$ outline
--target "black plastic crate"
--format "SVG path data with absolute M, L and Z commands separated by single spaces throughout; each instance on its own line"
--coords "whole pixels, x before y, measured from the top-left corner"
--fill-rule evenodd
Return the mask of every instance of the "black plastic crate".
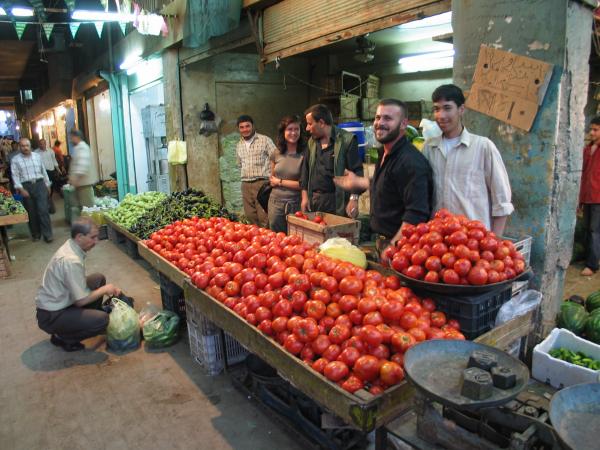
M 111 226 L 108 226 L 107 229 L 108 239 L 115 244 L 122 243 L 125 239 L 124 235 Z
M 186 322 L 186 309 L 184 293 L 182 289 L 178 285 L 174 283 L 161 273 L 159 273 L 159 279 L 161 295 L 161 298 L 163 309 L 171 311 L 178 314 L 182 322 Z
M 104 240 L 108 239 L 108 226 L 105 224 L 98 226 L 98 239 L 100 240 Z
M 479 336 L 493 328 L 497 314 L 502 305 L 512 298 L 512 285 L 505 289 L 475 296 L 452 296 L 428 293 L 419 293 L 424 297 L 430 297 L 435 301 L 437 308 L 445 313 L 449 319 L 457 319 L 461 327 L 461 331 L 467 339 L 473 339 Z
M 134 241 L 128 238 L 125 241 L 125 249 L 128 256 L 133 259 L 140 259 L 140 257 L 138 249 L 137 242 Z

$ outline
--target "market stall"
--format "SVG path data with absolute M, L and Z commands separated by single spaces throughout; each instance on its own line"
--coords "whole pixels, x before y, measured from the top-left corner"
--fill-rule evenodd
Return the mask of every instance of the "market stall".
M 24 207 L 19 201 L 15 200 L 10 192 L 4 188 L 0 188 L 0 233 L 1 239 L 0 258 L 1 262 L 0 267 L 0 278 L 4 278 L 10 276 L 10 257 L 9 242 L 6 227 L 9 226 L 28 222 L 28 215 Z

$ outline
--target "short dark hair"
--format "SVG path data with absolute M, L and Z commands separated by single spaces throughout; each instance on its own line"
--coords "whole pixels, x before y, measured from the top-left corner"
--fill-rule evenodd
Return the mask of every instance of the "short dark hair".
M 313 120 L 317 121 L 323 120 L 326 125 L 333 125 L 333 118 L 331 113 L 329 109 L 323 104 L 316 104 L 309 107 L 304 113 L 305 116 L 311 113 Z
M 442 100 L 452 101 L 459 107 L 465 103 L 465 98 L 462 90 L 457 86 L 453 84 L 446 84 L 440 86 L 433 91 L 432 96 L 432 102 L 438 102 Z
M 91 232 L 92 228 L 97 226 L 90 218 L 86 217 L 79 217 L 73 221 L 71 225 L 71 237 L 74 238 L 79 234 L 87 235 Z
M 54 146 L 58 146 L 62 144 L 61 143 L 59 140 L 55 140 L 54 142 Z
M 84 140 L 84 136 L 82 132 L 80 130 L 76 129 L 72 129 L 69 133 L 70 136 L 77 137 L 82 140 Z
M 303 152 L 306 146 L 306 140 L 303 134 L 302 129 L 302 123 L 300 117 L 296 116 L 284 116 L 281 120 L 278 127 L 277 134 L 277 140 L 276 144 L 278 149 L 281 154 L 285 154 L 287 151 L 287 143 L 285 139 L 285 131 L 288 126 L 292 123 L 297 123 L 300 128 L 300 136 L 297 145 L 297 153 Z
M 249 115 L 240 115 L 237 119 L 237 125 L 239 126 L 240 123 L 247 122 L 252 123 L 250 124 L 254 125 L 254 122 L 251 116 Z
M 590 122 L 590 125 L 600 125 L 600 116 L 596 116 L 592 118 Z
M 405 118 L 409 117 L 408 116 L 408 107 L 406 103 L 400 100 L 392 98 L 385 98 L 387 99 L 382 99 L 378 104 L 378 105 L 385 106 L 395 106 L 399 107 L 402 111 Z

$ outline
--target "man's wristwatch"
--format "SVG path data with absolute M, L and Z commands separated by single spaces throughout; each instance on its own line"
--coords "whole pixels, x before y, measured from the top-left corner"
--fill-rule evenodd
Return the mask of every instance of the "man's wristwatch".
M 351 194 L 349 198 L 350 201 L 358 201 L 359 197 L 359 195 L 357 194 Z

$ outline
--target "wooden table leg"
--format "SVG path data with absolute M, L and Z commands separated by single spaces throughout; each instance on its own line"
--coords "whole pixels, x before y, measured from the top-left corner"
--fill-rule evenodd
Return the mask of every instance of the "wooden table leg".
M 5 247 L 9 261 L 11 260 L 11 257 L 8 242 L 8 238 L 7 231 L 5 226 L 0 226 L 0 233 L 4 247 Z

